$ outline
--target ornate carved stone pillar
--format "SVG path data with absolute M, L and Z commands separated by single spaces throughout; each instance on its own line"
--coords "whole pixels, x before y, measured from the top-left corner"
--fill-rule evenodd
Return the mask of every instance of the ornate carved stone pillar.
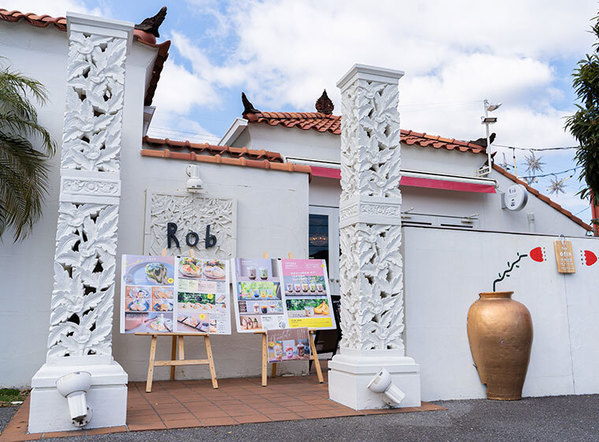
M 403 72 L 360 65 L 355 65 L 337 84 L 342 95 L 341 177 L 340 224 L 341 259 L 340 264 L 342 342 L 340 354 L 335 356 L 330 363 L 329 389 L 331 399 L 356 409 L 381 408 L 386 406 L 380 394 L 369 391 L 367 387 L 372 378 L 384 367 L 391 373 L 393 381 L 406 395 L 400 406 L 420 406 L 419 366 L 412 359 L 405 356 L 403 337 L 404 326 L 403 297 L 403 268 L 400 250 L 401 241 L 400 146 L 400 133 L 398 105 L 398 80 L 403 76 Z
M 112 326 L 116 260 L 118 214 L 120 193 L 120 153 L 125 80 L 125 60 L 132 42 L 133 24 L 73 14 L 67 16 L 69 45 L 66 101 L 60 175 L 61 183 L 54 269 L 54 288 L 52 293 L 47 361 L 33 378 L 29 426 L 29 432 L 54 431 L 79 429 L 72 424 L 66 399 L 56 391 L 56 380 L 69 373 L 83 371 L 91 373 L 91 387 L 87 395 L 87 402 L 92 411 L 91 420 L 85 428 L 92 428 L 124 425 L 126 420 L 127 374 L 112 358 Z

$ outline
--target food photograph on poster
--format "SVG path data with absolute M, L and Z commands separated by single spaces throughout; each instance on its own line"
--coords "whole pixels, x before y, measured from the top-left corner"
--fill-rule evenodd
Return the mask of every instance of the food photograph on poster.
M 331 329 L 336 327 L 330 292 L 327 283 L 328 279 L 325 260 L 309 259 L 281 259 L 281 264 L 283 283 L 285 290 L 285 306 L 287 313 L 289 327 L 305 327 L 323 329 Z
M 223 334 L 231 334 L 229 300 L 228 261 L 212 259 L 203 259 L 192 257 L 179 257 L 177 261 L 177 269 L 175 281 L 175 290 L 177 294 L 177 311 L 175 328 L 177 332 L 192 332 Z
M 122 301 L 121 332 L 163 332 L 172 331 L 172 315 L 174 299 L 173 287 L 175 274 L 173 257 L 127 255 L 123 255 L 122 266 Z
M 123 283 L 121 289 L 121 333 L 201 333 L 230 334 L 231 330 L 229 300 L 228 262 L 214 259 L 202 259 L 191 257 L 175 257 L 123 255 L 122 266 Z
M 233 282 L 237 328 L 237 332 L 252 332 L 261 330 L 286 328 L 286 320 L 280 281 L 278 263 L 276 259 L 257 259 L 235 258 L 234 263 Z
M 309 360 L 311 355 L 310 350 L 308 328 L 295 328 L 293 329 L 267 330 L 267 334 L 268 362 L 275 362 Z

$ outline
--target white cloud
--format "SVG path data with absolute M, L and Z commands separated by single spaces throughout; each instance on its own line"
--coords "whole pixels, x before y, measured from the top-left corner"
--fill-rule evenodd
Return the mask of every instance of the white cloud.
M 511 0 L 493 3 L 462 0 L 452 2 L 380 0 L 374 4 L 356 0 L 342 2 L 309 0 L 247 1 L 227 10 L 227 31 L 237 32 L 238 44 L 231 57 L 221 64 L 214 63 L 208 55 L 181 32 L 173 33 L 174 46 L 193 66 L 193 75 L 216 88 L 224 86 L 247 91 L 254 104 L 263 110 L 312 109 L 324 87 L 337 105 L 340 97 L 334 83 L 355 62 L 406 70 L 406 76 L 401 82 L 402 121 L 416 129 L 458 138 L 476 138 L 482 133 L 479 122 L 482 98 L 504 102 L 501 129 L 509 140 L 521 137 L 515 142 L 528 144 L 540 141 L 552 146 L 567 139 L 561 130 L 563 111 L 552 107 L 552 101 L 564 98 L 556 82 L 553 64 L 560 60 L 578 58 L 591 48 L 592 38 L 587 31 L 596 6 L 594 1 L 579 1 L 576 8 L 561 1 L 527 1 Z M 198 1 L 216 17 L 224 18 L 211 1 Z M 545 136 L 541 137 L 526 124 L 535 121 L 543 128 Z
M 162 71 L 159 87 L 157 87 L 155 96 L 153 102 L 158 111 L 166 113 L 187 114 L 191 110 L 193 106 L 200 105 L 210 106 L 219 102 L 219 96 L 216 91 L 214 86 L 203 78 L 190 72 L 182 66 L 176 64 L 171 60 L 167 60 Z

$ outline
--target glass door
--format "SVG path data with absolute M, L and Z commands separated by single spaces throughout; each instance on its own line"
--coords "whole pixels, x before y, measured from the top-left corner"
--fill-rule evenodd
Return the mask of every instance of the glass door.
M 339 212 L 338 208 L 334 207 L 316 206 L 310 206 L 309 215 L 309 257 L 316 259 L 325 259 L 327 266 L 330 283 L 331 295 L 335 296 L 339 296 L 339 258 L 340 254 L 339 247 L 339 221 L 338 223 Z

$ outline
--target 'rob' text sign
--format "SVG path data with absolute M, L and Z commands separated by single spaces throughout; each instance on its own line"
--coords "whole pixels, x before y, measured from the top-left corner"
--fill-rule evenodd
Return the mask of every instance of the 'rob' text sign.
M 180 244 L 178 239 L 176 235 L 178 227 L 176 223 L 170 222 L 167 225 L 167 246 L 170 250 L 173 244 L 178 248 L 180 248 Z M 204 239 L 205 248 L 210 248 L 215 246 L 217 242 L 216 236 L 210 233 L 210 223 L 206 227 Z M 200 240 L 199 234 L 195 232 L 190 230 L 185 236 L 185 243 L 190 247 L 196 247 Z

